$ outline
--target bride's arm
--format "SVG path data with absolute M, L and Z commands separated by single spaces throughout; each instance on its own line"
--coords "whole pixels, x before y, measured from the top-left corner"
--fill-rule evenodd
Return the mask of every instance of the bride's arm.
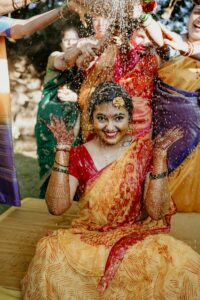
M 74 138 L 74 133 L 72 129 L 67 133 L 63 120 L 59 121 L 56 117 L 51 119 L 51 123 L 48 126 L 53 133 L 57 141 L 55 157 L 54 164 L 52 168 L 52 172 L 47 189 L 45 197 L 46 202 L 50 213 L 54 215 L 60 215 L 70 208 L 74 195 L 78 186 L 78 180 L 74 177 L 69 175 L 68 169 L 69 163 L 69 154 Z
M 49 212 L 54 215 L 61 215 L 70 208 L 73 199 L 78 185 L 78 180 L 74 177 L 68 174 L 69 156 L 69 152 L 57 151 L 55 157 L 54 165 L 53 166 L 51 175 L 47 189 L 45 197 L 46 202 Z
M 165 153 L 161 151 L 155 151 L 153 155 L 153 167 L 148 179 L 148 186 L 144 197 L 144 201 L 145 207 L 147 212 L 152 218 L 157 220 L 162 218 L 167 212 L 169 208 L 170 202 L 170 194 L 168 186 L 168 179 L 167 175 L 168 175 L 166 159 L 166 153 Z
M 153 155 L 153 161 L 151 173 L 150 173 L 148 186 L 144 195 L 144 203 L 146 210 L 150 217 L 156 220 L 163 218 L 169 210 L 170 202 L 171 198 L 168 183 L 168 179 L 167 174 L 168 176 L 167 159 L 167 150 L 178 140 L 183 137 L 183 131 L 178 128 L 174 128 L 167 131 L 164 136 L 160 136 L 156 138 L 155 143 Z

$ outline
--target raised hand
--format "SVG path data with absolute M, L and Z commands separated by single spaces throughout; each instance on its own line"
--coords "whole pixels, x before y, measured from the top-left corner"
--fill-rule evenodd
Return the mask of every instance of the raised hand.
M 163 25 L 164 24 L 159 23 L 160 26 L 164 36 L 164 45 L 170 46 L 171 47 L 175 50 L 185 52 L 183 53 L 187 53 L 189 50 L 189 44 L 181 36 L 176 33 L 172 32 Z
M 74 139 L 74 130 L 72 129 L 71 128 L 68 132 L 67 130 L 64 122 L 62 118 L 60 119 L 54 116 L 51 116 L 50 119 L 50 124 L 47 124 L 47 127 L 50 129 L 54 136 L 57 142 L 57 145 L 64 146 L 69 149 L 70 149 L 73 143 Z
M 168 150 L 173 144 L 184 136 L 184 132 L 182 128 L 176 127 L 174 127 L 166 131 L 163 135 L 159 134 L 154 140 L 154 150 L 160 150 L 165 152 L 169 151 Z
M 96 54 L 95 53 L 95 49 L 99 49 L 99 47 L 100 45 L 98 40 L 93 38 L 83 38 L 79 40 L 77 44 L 77 47 L 83 55 L 89 56 L 93 56 L 93 58 Z

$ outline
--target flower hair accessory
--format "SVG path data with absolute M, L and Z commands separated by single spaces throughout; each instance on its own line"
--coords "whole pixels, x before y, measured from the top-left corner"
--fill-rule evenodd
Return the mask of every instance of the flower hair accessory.
M 112 102 L 114 106 L 118 108 L 123 107 L 125 103 L 123 98 L 119 96 L 117 97 L 115 97 Z

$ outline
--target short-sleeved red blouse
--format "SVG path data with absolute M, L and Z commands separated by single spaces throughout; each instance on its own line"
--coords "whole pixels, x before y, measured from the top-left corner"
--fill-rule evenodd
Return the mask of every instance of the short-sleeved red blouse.
M 69 167 L 69 174 L 73 176 L 78 179 L 79 183 L 79 186 L 82 192 L 84 190 L 88 181 L 95 177 L 99 172 L 96 167 L 87 149 L 84 145 L 80 145 L 72 148 L 70 152 Z

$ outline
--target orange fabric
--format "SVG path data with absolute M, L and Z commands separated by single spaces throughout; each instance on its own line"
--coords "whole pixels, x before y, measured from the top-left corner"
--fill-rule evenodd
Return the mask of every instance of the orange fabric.
M 137 299 L 164 299 L 177 300 L 181 298 L 191 300 L 200 298 L 200 256 L 183 243 L 163 234 L 150 234 L 164 232 L 169 229 L 169 219 L 154 221 L 150 218 L 140 222 L 136 222 L 141 211 L 142 191 L 143 182 L 150 163 L 151 142 L 144 138 L 136 141 L 120 158 L 105 169 L 88 188 L 80 202 L 81 216 L 74 221 L 71 229 L 55 231 L 51 236 L 43 238 L 38 244 L 35 256 L 23 281 L 23 295 L 25 300 L 45 299 L 79 299 L 83 300 L 110 299 L 133 299 L 137 294 Z M 117 243 L 124 239 L 122 244 L 116 248 Z M 97 288 L 100 281 L 99 289 Z M 103 295 L 100 291 L 104 291 Z
M 168 62 L 163 65 L 159 70 L 158 74 L 162 81 L 174 87 L 184 90 L 193 92 L 194 91 L 198 91 L 200 88 L 200 82 L 199 78 L 200 68 L 200 61 L 191 57 L 179 56 L 172 59 Z
M 200 212 L 200 185 L 199 181 L 200 175 L 200 143 L 193 151 L 186 160 L 182 163 L 180 167 L 177 168 L 169 178 L 169 185 L 171 194 L 173 199 L 176 204 L 178 211 L 185 212 Z

